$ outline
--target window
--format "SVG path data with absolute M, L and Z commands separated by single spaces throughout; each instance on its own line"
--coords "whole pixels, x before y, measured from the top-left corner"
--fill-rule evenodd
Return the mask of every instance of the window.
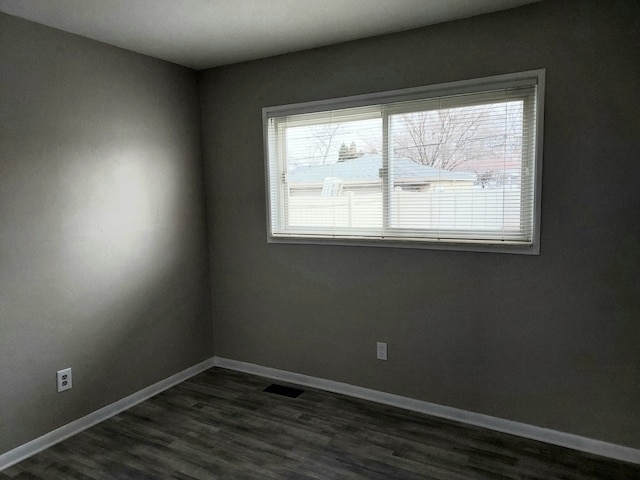
M 539 253 L 539 226 L 541 179 L 541 145 L 544 70 L 533 71 L 404 90 L 263 109 L 265 133 L 269 242 L 320 243 L 489 251 L 535 254 Z

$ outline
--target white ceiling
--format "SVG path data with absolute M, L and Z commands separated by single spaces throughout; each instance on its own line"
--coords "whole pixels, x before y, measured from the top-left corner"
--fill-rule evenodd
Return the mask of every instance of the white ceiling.
M 198 69 L 206 68 L 337 43 L 387 33 L 395 32 L 533 3 L 540 0 L 0 0 L 0 11 L 130 50 Z

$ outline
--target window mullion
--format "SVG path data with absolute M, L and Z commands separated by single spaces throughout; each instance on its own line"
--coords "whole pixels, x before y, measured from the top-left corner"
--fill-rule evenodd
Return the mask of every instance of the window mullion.
M 389 127 L 389 116 L 383 105 L 382 110 L 382 135 L 383 139 L 382 158 L 382 168 L 380 172 L 380 176 L 382 181 L 382 192 L 383 198 L 382 213 L 383 217 L 382 222 L 382 226 L 383 236 L 386 235 L 390 228 L 391 220 L 391 194 L 392 182 L 390 178 L 390 150 L 392 147 L 392 142 L 390 138 Z
M 289 207 L 289 198 L 287 172 L 287 160 L 286 153 L 287 149 L 286 136 L 286 129 L 285 122 L 277 122 L 275 123 L 276 140 L 276 152 L 278 165 L 276 182 L 280 197 L 277 203 L 278 213 L 278 226 L 281 230 L 288 231 L 289 227 L 288 213 Z

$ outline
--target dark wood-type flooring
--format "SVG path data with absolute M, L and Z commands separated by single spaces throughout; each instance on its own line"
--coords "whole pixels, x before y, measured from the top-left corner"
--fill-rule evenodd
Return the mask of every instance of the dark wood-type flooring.
M 271 380 L 214 367 L 134 407 L 1 472 L 0 479 L 40 480 L 163 479 L 185 480 L 202 479 L 364 479 L 368 480 L 415 479 L 640 479 L 640 466 L 624 463 L 378 404 L 311 389 L 294 399 L 262 391 Z

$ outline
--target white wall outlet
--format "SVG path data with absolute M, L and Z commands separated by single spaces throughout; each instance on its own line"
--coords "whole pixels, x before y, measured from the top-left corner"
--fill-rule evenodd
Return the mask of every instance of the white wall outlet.
M 71 368 L 67 368 L 62 370 L 57 371 L 57 391 L 60 392 L 71 389 L 72 387 L 72 372 Z
M 377 342 L 377 359 L 382 360 L 387 360 L 387 343 L 383 342 Z

